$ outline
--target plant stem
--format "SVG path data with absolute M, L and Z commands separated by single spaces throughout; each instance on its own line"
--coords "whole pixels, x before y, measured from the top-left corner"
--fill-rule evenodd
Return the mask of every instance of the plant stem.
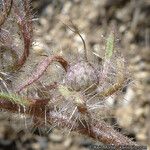
M 16 92 L 20 92 L 22 90 L 26 87 L 30 85 L 34 82 L 36 81 L 41 77 L 48 67 L 52 62 L 58 62 L 62 65 L 66 72 L 69 65 L 68 62 L 60 56 L 55 56 L 53 57 L 49 57 L 40 62 L 37 67 L 36 71 L 32 74 L 30 78 L 21 85 L 20 85 L 16 91 Z
M 34 118 L 40 120 L 44 122 L 45 117 L 45 113 L 46 111 L 46 115 L 47 121 L 50 125 L 54 125 L 55 124 L 58 128 L 62 129 L 66 128 L 71 129 L 71 130 L 90 137 L 94 139 L 104 143 L 105 144 L 124 145 L 137 145 L 135 142 L 131 141 L 131 140 L 120 133 L 116 131 L 109 125 L 102 121 L 98 121 L 94 120 L 91 122 L 90 123 L 90 127 L 89 129 L 86 125 L 87 123 L 84 124 L 84 125 L 79 121 L 74 122 L 72 119 L 69 119 L 69 116 L 60 114 L 61 113 L 56 112 L 53 110 L 47 108 L 45 112 L 44 110 L 45 108 L 44 106 L 39 107 L 39 105 L 36 105 L 35 99 L 34 101 L 34 105 L 32 104 L 31 106 L 27 107 L 25 112 L 23 106 L 19 106 L 16 104 L 14 104 L 9 101 L 7 101 L 0 99 L 0 108 L 11 112 L 16 113 L 19 111 L 19 107 L 20 107 L 20 113 L 25 114 L 30 116 L 34 116 Z

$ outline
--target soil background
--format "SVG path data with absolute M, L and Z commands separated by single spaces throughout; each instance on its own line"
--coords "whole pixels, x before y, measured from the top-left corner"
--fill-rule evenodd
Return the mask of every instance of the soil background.
M 130 71 L 131 82 L 126 87 L 123 92 L 123 97 L 119 95 L 113 105 L 116 108 L 114 113 L 115 118 L 105 119 L 118 130 L 129 137 L 132 138 L 141 145 L 150 145 L 150 67 L 150 0 L 32 0 L 32 5 L 34 13 L 34 36 L 33 40 L 32 53 L 27 64 L 31 66 L 26 69 L 26 75 L 29 75 L 33 68 L 44 56 L 44 55 L 61 54 L 67 59 L 72 60 L 76 59 L 79 55 L 78 50 L 83 49 L 83 45 L 80 39 L 64 25 L 65 21 L 64 16 L 69 16 L 78 27 L 85 40 L 88 50 L 88 59 L 100 60 L 99 56 L 103 56 L 103 52 L 105 47 L 106 37 L 110 33 L 112 24 L 115 24 L 116 34 L 116 48 L 120 50 L 125 55 Z M 2 111 L 0 115 L 0 150 L 6 149 L 11 150 L 78 150 L 76 149 L 84 150 L 89 149 L 88 147 L 92 144 L 101 144 L 81 135 L 73 134 L 66 135 L 59 130 L 48 127 L 33 127 L 26 126 L 26 122 L 28 119 L 23 117 L 19 120 L 17 116 Z M 50 79 L 52 81 L 60 77 L 51 75 L 46 80 Z M 56 71 L 51 69 L 51 74 Z M 20 78 L 23 78 L 22 74 Z

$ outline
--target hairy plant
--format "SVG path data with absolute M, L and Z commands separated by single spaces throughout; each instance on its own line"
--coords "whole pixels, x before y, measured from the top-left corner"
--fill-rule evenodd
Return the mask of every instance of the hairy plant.
M 36 121 L 49 123 L 49 126 L 55 126 L 61 129 L 67 128 L 71 131 L 75 131 L 81 134 L 86 135 L 107 144 L 122 145 L 137 145 L 136 143 L 113 129 L 113 127 L 102 121 L 101 116 L 103 117 L 107 111 L 105 104 L 109 97 L 120 91 L 126 83 L 127 77 L 126 79 L 127 69 L 123 56 L 119 55 L 115 47 L 115 33 L 112 31 L 109 35 L 106 41 L 105 55 L 102 59 L 102 67 L 88 61 L 87 50 L 85 42 L 76 26 L 70 21 L 71 25 L 69 27 L 72 31 L 80 36 L 84 46 L 84 54 L 79 61 L 69 63 L 69 61 L 58 55 L 47 57 L 37 65 L 36 69 L 27 80 L 21 83 L 15 89 L 11 89 L 11 87 L 7 87 L 8 80 L 12 82 L 12 78 L 8 79 L 10 73 L 16 75 L 26 62 L 30 52 L 30 48 L 32 41 L 32 15 L 29 0 L 4 0 L 2 3 L 2 12 L 0 18 L 0 59 L 1 64 L 0 77 L 0 108 L 14 113 L 21 113 L 28 116 L 32 116 Z M 45 73 L 47 69 L 54 61 L 60 63 L 65 72 L 65 75 L 62 81 L 56 81 L 55 83 L 48 85 L 39 84 L 40 77 Z M 14 24 L 17 24 L 18 31 L 21 35 L 22 45 L 17 45 L 16 40 L 17 36 L 12 36 L 11 32 L 13 27 L 9 27 L 5 28 L 5 23 L 10 20 L 13 20 Z M 25 89 L 29 91 L 32 84 L 36 84 L 37 88 L 36 93 L 37 97 L 29 96 L 23 92 Z M 11 63 L 7 63 L 7 61 L 11 61 Z

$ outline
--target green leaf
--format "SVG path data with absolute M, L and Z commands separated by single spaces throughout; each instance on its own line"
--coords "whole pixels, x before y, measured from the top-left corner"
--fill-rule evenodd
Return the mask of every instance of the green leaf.
M 105 59 L 110 59 L 112 56 L 114 52 L 115 41 L 115 37 L 114 32 L 111 32 L 106 41 L 106 46 L 105 55 Z
M 21 105 L 26 106 L 29 104 L 29 101 L 25 99 L 24 99 L 20 96 L 16 94 L 12 93 L 0 92 L 0 99 L 10 101 L 13 103 Z

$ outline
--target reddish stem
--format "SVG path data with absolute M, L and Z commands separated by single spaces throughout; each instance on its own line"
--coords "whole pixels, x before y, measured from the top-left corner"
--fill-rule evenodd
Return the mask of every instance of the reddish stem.
M 24 8 L 19 8 L 19 6 L 18 6 L 16 1 L 13 2 L 13 6 L 16 17 L 17 22 L 20 30 L 21 31 L 24 43 L 24 48 L 22 56 L 21 56 L 15 66 L 15 69 L 19 69 L 23 66 L 26 61 L 26 60 L 29 55 L 29 51 L 31 43 L 32 35 L 33 31 L 32 27 L 32 23 L 30 9 L 29 0 L 27 0 L 23 1 L 24 5 L 23 3 Z M 24 10 L 20 10 L 20 9 L 24 9 Z M 23 13 L 21 12 L 23 11 Z
M 124 145 L 137 145 L 137 144 L 113 129 L 111 126 L 106 124 L 105 122 L 93 120 L 94 121 L 90 122 L 90 128 L 87 127 L 83 121 L 84 125 L 79 122 L 81 121 L 76 121 L 74 124 L 74 122 L 71 118 L 71 121 L 68 116 L 64 115 L 61 114 L 50 109 L 48 109 L 47 108 L 46 113 L 47 122 L 52 125 L 57 125 L 57 127 L 62 129 L 67 128 L 72 130 L 70 131 L 75 131 L 81 134 L 94 138 L 94 139 L 104 143 L 105 144 Z M 16 104 L 14 104 L 9 101 L 3 100 L 1 98 L 0 103 L 0 108 L 15 113 L 17 113 L 19 110 L 20 108 L 20 113 L 25 113 L 26 115 L 30 115 L 35 117 L 33 118 L 40 120 L 44 122 L 45 116 L 45 111 L 42 109 L 46 109 L 43 107 L 37 107 L 36 102 L 34 102 L 35 105 L 32 104 L 32 105 L 25 109 L 27 110 L 25 112 L 24 109 L 22 106 L 17 107 L 19 106 Z
M 51 63 L 55 61 L 60 63 L 63 67 L 65 70 L 66 72 L 69 65 L 67 61 L 60 56 L 55 56 L 53 57 L 49 57 L 45 59 L 41 62 L 39 63 L 36 70 L 32 76 L 20 86 L 18 88 L 16 91 L 16 92 L 20 92 L 22 90 L 26 87 L 30 85 L 34 82 L 38 80 L 43 74 Z

